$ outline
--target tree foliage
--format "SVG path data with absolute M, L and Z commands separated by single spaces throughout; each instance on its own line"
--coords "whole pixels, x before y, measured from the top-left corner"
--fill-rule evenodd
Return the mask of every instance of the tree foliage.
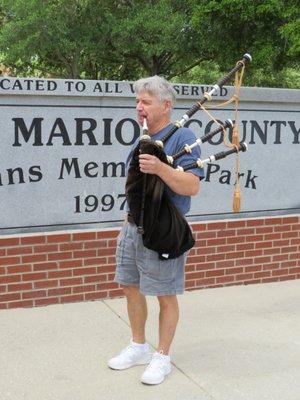
M 253 85 L 273 85 L 277 83 L 279 87 L 287 68 L 299 68 L 300 55 L 299 48 L 300 42 L 299 29 L 297 36 L 295 26 L 299 18 L 299 7 L 298 0 L 258 0 L 251 2 L 244 0 L 225 0 L 215 1 L 191 0 L 194 10 L 192 21 L 193 26 L 199 26 L 207 32 L 207 45 L 214 54 L 216 62 L 228 68 L 232 61 L 240 56 L 245 50 L 254 56 L 251 68 L 251 72 L 248 76 L 248 82 Z M 289 29 L 295 32 L 294 36 L 287 34 Z
M 298 0 L 256 0 L 252 2 L 244 0 L 188 0 L 184 2 L 176 0 L 3 0 L 0 4 L 0 62 L 12 68 L 15 74 L 77 78 L 133 80 L 141 76 L 159 74 L 176 81 L 213 83 L 216 76 L 226 71 L 246 52 L 253 54 L 253 62 L 247 73 L 247 84 L 259 86 L 276 86 L 299 87 L 300 43 L 300 21 Z
M 5 55 L 4 62 L 11 65 L 23 74 L 32 69 L 40 69 L 41 74 L 48 73 L 67 77 L 78 78 L 86 69 L 92 78 L 94 70 L 99 71 L 99 65 L 95 65 L 91 57 L 97 47 L 97 53 L 105 50 L 105 44 L 101 39 L 103 30 L 108 29 L 101 12 L 97 15 L 94 11 L 92 2 L 85 0 L 27 0 L 4 0 L 3 7 L 7 13 L 6 22 L 1 29 L 0 44 L 2 51 Z M 97 25 L 97 29 L 91 30 L 90 23 Z

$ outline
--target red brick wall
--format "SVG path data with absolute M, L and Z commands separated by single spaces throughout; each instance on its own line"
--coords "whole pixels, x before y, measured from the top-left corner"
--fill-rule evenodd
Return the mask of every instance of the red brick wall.
M 122 292 L 118 285 L 114 283 L 115 260 L 114 256 L 118 229 L 110 230 L 35 234 L 15 236 L 0 236 L 0 309 L 39 306 L 61 303 L 101 299 L 121 296 Z M 192 223 L 197 245 L 191 250 L 186 267 L 186 289 L 191 290 L 210 287 L 269 282 L 300 278 L 300 216 L 284 216 L 265 218 L 196 223 Z

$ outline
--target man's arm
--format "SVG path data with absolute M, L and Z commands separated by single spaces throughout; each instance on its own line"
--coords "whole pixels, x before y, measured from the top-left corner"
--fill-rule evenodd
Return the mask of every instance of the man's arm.
M 179 171 L 166 164 L 162 162 L 155 156 L 147 154 L 141 154 L 139 157 L 140 165 L 140 169 L 143 173 L 154 174 L 160 177 L 169 188 L 174 192 L 180 195 L 192 196 L 197 194 L 199 190 L 200 186 L 199 177 L 198 177 L 192 173 Z

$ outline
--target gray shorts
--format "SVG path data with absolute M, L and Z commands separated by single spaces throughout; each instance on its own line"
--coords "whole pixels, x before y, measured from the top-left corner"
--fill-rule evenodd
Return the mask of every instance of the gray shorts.
M 157 253 L 144 247 L 142 240 L 142 236 L 138 233 L 136 225 L 126 222 L 122 228 L 117 240 L 116 261 L 117 266 L 116 271 L 115 281 L 120 284 L 125 285 L 136 285 L 140 287 L 140 292 L 146 295 L 153 295 L 157 296 L 182 294 L 184 291 L 184 268 L 187 256 L 187 253 L 175 259 L 165 260 L 160 260 Z

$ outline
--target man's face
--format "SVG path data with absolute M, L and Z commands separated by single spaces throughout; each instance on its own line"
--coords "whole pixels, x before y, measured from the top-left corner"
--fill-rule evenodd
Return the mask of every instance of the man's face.
M 144 118 L 146 118 L 149 129 L 152 128 L 152 129 L 160 125 L 162 121 L 169 117 L 171 105 L 169 101 L 162 101 L 162 102 L 148 92 L 143 91 L 138 94 L 136 98 L 136 102 L 137 118 L 140 125 L 142 125 Z

